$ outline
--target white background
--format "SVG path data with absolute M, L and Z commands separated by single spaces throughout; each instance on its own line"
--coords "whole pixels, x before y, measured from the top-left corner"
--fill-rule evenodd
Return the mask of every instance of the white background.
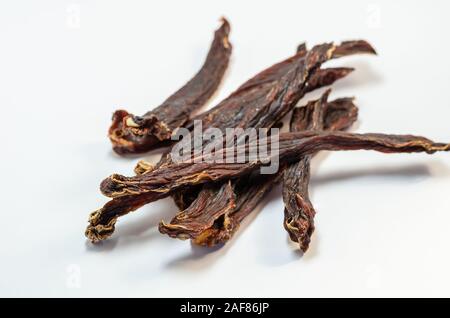
M 188 80 L 202 64 L 220 17 L 225 15 L 232 24 L 233 59 L 220 91 L 208 106 L 214 105 L 255 73 L 292 54 L 299 43 L 305 41 L 311 46 L 322 42 L 364 38 L 374 45 L 380 55 L 349 57 L 326 65 L 356 66 L 357 71 L 335 86 L 332 97 L 356 96 L 361 118 L 355 129 L 362 132 L 415 133 L 440 141 L 450 141 L 449 118 L 450 61 L 448 54 L 449 7 L 446 1 L 142 1 L 3 1 L 0 5 L 0 97 L 2 137 L 0 199 L 0 296 L 252 296 L 293 297 L 316 296 L 449 296 L 450 236 L 450 154 L 385 155 L 372 152 L 323 153 L 316 159 L 313 171 L 312 199 L 318 212 L 316 220 L 317 228 L 309 251 L 303 257 L 288 240 L 282 225 L 283 207 L 279 188 L 273 190 L 254 214 L 245 221 L 238 234 L 224 248 L 208 250 L 158 234 L 157 225 L 161 219 L 169 220 L 177 210 L 170 199 L 153 203 L 119 220 L 114 237 L 98 246 L 92 246 L 83 235 L 89 213 L 107 201 L 98 191 L 99 181 L 114 172 L 130 175 L 137 158 L 120 158 L 113 153 L 106 135 L 112 112 L 121 106 L 139 115 L 156 106 Z

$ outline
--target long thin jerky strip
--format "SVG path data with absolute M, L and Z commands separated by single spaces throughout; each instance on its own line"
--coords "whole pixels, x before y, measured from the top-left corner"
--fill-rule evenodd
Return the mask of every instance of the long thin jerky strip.
M 251 79 L 225 100 L 211 110 L 201 115 L 202 124 L 204 129 L 211 126 L 221 129 L 229 127 L 249 127 L 256 124 L 254 120 L 259 121 L 259 127 L 270 127 L 282 117 L 295 105 L 293 96 L 303 95 L 313 87 L 308 85 L 308 80 L 312 79 L 322 62 L 334 57 L 334 52 L 352 52 L 347 49 L 342 49 L 331 44 L 324 44 L 313 48 L 307 55 L 300 53 L 260 73 Z M 91 216 L 85 235 L 94 241 L 105 238 L 112 234 L 111 219 L 114 215 L 122 215 L 134 210 L 154 200 L 153 196 L 146 195 L 133 202 L 132 198 L 127 199 L 127 204 L 122 200 L 107 203 L 103 208 L 94 212 Z M 374 53 L 373 49 L 367 42 L 362 50 L 360 44 L 354 53 Z M 284 76 L 286 80 L 282 81 L 274 75 L 280 72 L 287 65 L 292 65 Z M 286 100 L 280 102 L 280 94 L 290 92 L 291 104 L 286 107 Z M 160 167 L 170 164 L 170 156 L 168 152 L 156 167 Z M 291 84 L 293 90 L 287 91 L 286 88 L 280 90 L 280 83 Z M 296 87 L 291 82 L 298 78 L 303 78 Z M 316 81 L 316 83 L 330 83 L 327 81 Z M 333 74 L 347 74 L 348 72 L 338 72 Z M 104 231 L 106 226 L 111 232 Z M 340 57 L 343 53 L 339 53 L 336 57 Z M 269 118 L 268 113 L 274 115 Z M 304 93 L 299 93 L 303 89 Z M 123 212 L 118 211 L 123 208 Z
M 203 218 L 207 220 L 199 228 L 198 234 L 193 241 L 196 244 L 201 245 L 212 246 L 225 243 L 234 235 L 243 219 L 253 211 L 267 193 L 282 179 L 285 169 L 281 168 L 279 172 L 275 175 L 250 175 L 239 179 L 235 184 L 233 195 L 233 200 L 227 200 L 235 205 L 234 209 L 229 213 L 222 214 L 221 212 L 211 208 L 209 203 L 205 201 L 203 212 Z M 356 120 L 357 116 L 357 108 L 353 103 L 353 98 L 341 98 L 327 103 L 322 123 L 324 130 L 344 130 L 351 126 Z M 310 102 L 306 106 L 294 109 L 290 127 L 290 131 L 300 131 L 312 127 L 311 120 L 318 117 L 309 115 L 313 112 L 316 102 Z M 210 224 L 213 224 L 208 228 L 204 230 L 205 224 Z M 190 219 L 195 217 L 189 215 Z
M 182 187 L 234 178 L 247 174 L 263 166 L 265 162 L 275 160 L 275 156 L 279 158 L 279 163 L 290 163 L 304 156 L 323 150 L 333 151 L 350 150 L 373 150 L 385 153 L 407 153 L 424 152 L 430 154 L 440 151 L 446 151 L 450 150 L 450 144 L 436 143 L 426 138 L 412 135 L 392 135 L 371 133 L 359 134 L 340 132 L 311 131 L 293 132 L 279 134 L 278 143 L 272 143 L 272 138 L 255 141 L 250 139 L 248 144 L 229 147 L 225 147 L 216 150 L 216 158 L 224 158 L 232 153 L 231 163 L 224 163 L 213 162 L 203 154 L 195 154 L 190 158 L 183 161 L 170 164 L 143 175 L 128 177 L 116 174 L 105 179 L 101 184 L 101 190 L 104 195 L 112 198 L 129 195 L 135 195 L 143 193 L 152 193 L 163 195 Z M 242 163 L 238 162 L 236 154 L 243 150 L 247 154 L 258 152 L 261 144 L 267 144 L 272 151 L 267 156 Z
M 217 89 L 222 79 L 228 65 L 232 49 L 232 46 L 228 39 L 230 30 L 230 26 L 227 20 L 223 18 L 221 27 L 215 33 L 213 41 L 206 59 L 202 67 L 194 77 L 187 83 L 158 107 L 142 116 L 135 116 L 124 110 L 119 110 L 114 113 L 112 125 L 109 130 L 109 137 L 113 145 L 113 150 L 120 154 L 135 153 L 142 153 L 164 145 L 171 137 L 172 133 L 175 129 L 184 125 L 193 113 L 204 105 Z

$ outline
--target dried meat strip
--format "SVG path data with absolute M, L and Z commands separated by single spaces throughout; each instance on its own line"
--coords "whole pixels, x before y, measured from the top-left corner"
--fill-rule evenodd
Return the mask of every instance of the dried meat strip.
M 206 59 L 202 67 L 193 78 L 158 107 L 142 116 L 133 115 L 124 110 L 119 110 L 114 113 L 112 125 L 109 130 L 109 137 L 113 145 L 113 150 L 120 154 L 141 153 L 166 145 L 171 138 L 172 132 L 186 123 L 194 112 L 202 107 L 216 91 L 222 79 L 228 65 L 230 58 L 232 46 L 228 39 L 230 28 L 228 21 L 223 18 L 221 27 L 215 32 L 215 36 Z
M 282 194 L 285 205 L 284 214 L 284 220 L 283 224 L 289 235 L 292 241 L 299 243 L 300 248 L 304 253 L 308 249 L 311 237 L 314 230 L 314 220 L 315 210 L 309 198 L 310 164 L 313 155 L 306 155 L 299 161 L 288 166 L 284 172 L 282 187 Z M 305 107 L 294 109 L 290 127 L 291 131 L 316 130 L 332 130 L 330 131 L 345 129 L 356 119 L 356 111 L 348 111 L 348 102 L 352 100 L 347 98 L 338 100 L 336 104 L 338 107 L 336 111 L 328 117 L 327 114 L 329 105 L 327 104 L 328 91 L 319 99 L 309 103 Z M 328 123 L 332 120 L 333 124 Z M 343 106 L 340 110 L 339 106 Z

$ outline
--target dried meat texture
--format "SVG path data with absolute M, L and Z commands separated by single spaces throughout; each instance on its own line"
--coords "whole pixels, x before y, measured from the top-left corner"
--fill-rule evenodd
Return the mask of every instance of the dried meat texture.
M 306 43 L 298 46 L 296 55 L 274 65 L 266 70 L 261 72 L 244 84 L 239 87 L 237 91 L 247 92 L 251 89 L 269 84 L 274 84 L 291 69 L 293 68 L 295 62 L 305 58 L 307 54 Z M 347 67 L 337 67 L 335 68 L 329 68 L 312 70 L 303 88 L 302 96 L 307 93 L 332 84 L 336 81 L 349 75 L 355 69 Z M 361 40 L 356 41 L 347 41 L 336 47 L 331 58 L 337 58 L 345 55 L 364 54 L 362 53 L 375 54 L 377 53 L 368 42 Z M 176 192 L 172 196 L 177 206 L 182 210 L 187 209 L 195 200 L 202 187 L 194 187 L 196 188 Z M 206 127 L 213 126 L 220 129 L 224 129 L 226 121 L 222 120 L 219 124 L 213 115 L 208 115 L 217 110 L 215 114 L 219 114 L 224 111 L 230 113 L 228 106 L 229 100 L 226 100 L 207 114 L 202 114 L 195 119 L 202 119 L 206 118 Z M 248 123 L 242 120 L 241 127 L 248 127 Z M 185 126 L 192 129 L 193 125 L 193 120 Z M 235 114 L 228 115 L 225 113 L 224 117 L 234 118 Z M 241 100 L 249 100 L 244 95 Z M 265 124 L 272 124 L 273 121 Z M 231 123 L 228 127 L 233 127 Z M 194 206 L 194 211 L 198 208 Z M 166 156 L 165 160 L 169 159 Z
M 192 131 L 195 120 L 201 120 L 204 131 L 210 127 L 218 128 L 223 131 L 227 128 L 239 127 L 243 128 L 252 127 L 265 114 L 266 122 L 259 123 L 258 127 L 270 127 L 277 122 L 276 118 L 266 121 L 269 115 L 278 113 L 278 117 L 283 117 L 293 106 L 293 102 L 287 107 L 269 108 L 271 104 L 276 102 L 276 92 L 285 89 L 284 85 L 293 78 L 306 78 L 297 88 L 297 95 L 301 96 L 316 89 L 329 85 L 351 73 L 354 69 L 345 67 L 320 69 L 321 64 L 327 60 L 342 57 L 344 53 L 348 55 L 361 54 L 376 54 L 374 49 L 367 41 L 360 40 L 356 41 L 346 41 L 343 49 L 340 45 L 324 44 L 314 47 L 309 54 L 306 50 L 302 52 L 298 52 L 290 58 L 278 63 L 259 73 L 243 84 L 227 98 L 211 109 L 192 118 L 184 127 Z M 156 166 L 161 166 L 170 162 L 170 150 L 168 150 Z M 353 51 L 348 43 L 355 42 Z
M 251 92 L 247 89 L 250 87 L 256 88 L 258 83 L 275 85 L 282 75 L 286 73 L 296 60 L 300 64 L 304 58 L 304 54 L 298 54 L 278 64 L 277 64 L 255 76 L 244 84 L 232 95 L 233 97 L 225 100 L 211 110 L 196 117 L 195 119 L 202 120 L 203 128 L 212 126 L 224 130 L 228 127 L 232 127 L 232 122 L 236 116 L 242 117 L 244 111 L 250 114 L 245 118 L 251 118 L 253 114 L 263 111 L 252 105 L 242 108 L 230 107 L 231 104 L 235 103 L 238 95 L 241 100 L 250 100 Z M 328 68 L 326 69 L 319 69 L 315 72 L 310 79 L 312 85 L 306 85 L 308 92 L 326 85 L 330 85 L 335 81 L 348 75 L 354 69 L 348 68 Z M 185 191 L 177 191 L 174 199 L 178 206 L 185 208 L 189 206 L 197 197 L 202 186 L 197 187 L 191 187 Z M 149 163 L 140 161 L 134 170 L 138 174 L 142 174 L 152 170 L 154 167 Z M 170 163 L 170 150 L 168 150 L 156 167 L 160 167 L 166 164 Z M 365 52 L 360 49 L 352 54 L 363 53 L 369 53 L 374 50 L 368 44 Z M 143 205 L 143 200 L 137 200 L 135 205 L 131 205 L 135 210 Z M 110 205 L 106 204 L 105 210 L 110 209 Z M 189 124 L 186 128 L 192 128 Z M 121 202 L 117 202 L 118 207 Z M 223 120 L 227 117 L 229 120 Z
M 315 229 L 314 222 L 315 210 L 309 198 L 310 164 L 313 155 L 306 155 L 299 161 L 288 166 L 284 173 L 282 189 L 283 200 L 285 204 L 283 225 L 289 234 L 291 240 L 299 243 L 300 248 L 304 253 L 308 249 L 311 237 Z M 309 103 L 304 107 L 295 109 L 292 118 L 290 127 L 291 131 L 316 130 L 339 130 L 348 128 L 351 123 L 356 119 L 357 113 L 355 108 L 349 108 L 351 99 L 346 98 L 335 101 L 338 110 L 330 114 L 329 109 L 329 104 L 327 103 L 328 93 L 326 93 L 319 99 Z
M 142 175 L 127 177 L 118 174 L 114 174 L 104 180 L 101 184 L 101 190 L 104 195 L 111 198 L 146 193 L 164 194 L 182 187 L 239 177 L 259 168 L 277 156 L 280 163 L 289 163 L 307 155 L 323 150 L 333 151 L 350 150 L 374 150 L 385 153 L 407 153 L 424 152 L 430 154 L 440 151 L 449 151 L 449 145 L 444 143 L 436 143 L 426 138 L 412 135 L 393 135 L 369 133 L 365 134 L 357 134 L 342 132 L 307 131 L 303 132 L 282 133 L 278 135 L 278 143 L 272 143 L 272 138 L 260 140 L 254 144 L 251 139 L 245 144 L 216 150 L 217 157 L 225 158 L 227 154 L 234 153 L 233 163 L 222 162 L 224 163 L 211 162 L 209 157 L 205 157 L 204 154 L 193 154 L 190 158 L 180 162 L 172 163 Z M 250 152 L 254 153 L 261 143 L 266 143 L 271 150 L 277 149 L 277 152 L 269 152 L 267 157 L 260 157 L 254 160 L 243 162 L 237 162 L 236 152 L 245 151 L 248 157 Z
M 328 59 L 341 57 L 347 55 L 367 53 L 372 54 L 376 53 L 372 46 L 364 40 L 357 41 L 347 41 L 340 45 L 324 44 L 316 46 L 310 51 L 306 51 L 306 45 L 293 56 L 261 72 L 238 88 L 232 95 L 207 113 L 201 115 L 203 119 L 203 128 L 213 127 L 221 129 L 232 127 L 246 128 L 250 127 L 259 128 L 269 128 L 286 115 L 305 94 L 318 88 L 332 84 L 337 80 L 346 76 L 353 71 L 353 68 L 334 68 L 320 69 L 320 65 Z M 188 209 L 198 193 L 198 189 L 189 190 L 179 191 L 173 195 L 176 204 L 181 208 Z M 193 210 L 198 210 L 194 205 Z M 241 101 L 246 101 L 244 105 Z
M 222 25 L 216 32 L 207 57 L 202 67 L 196 75 L 187 83 L 158 107 L 142 116 L 133 115 L 124 110 L 119 110 L 114 113 L 112 125 L 109 130 L 109 137 L 113 145 L 113 149 L 119 154 L 142 153 L 165 145 L 170 141 L 172 133 L 175 129 L 182 126 L 188 121 L 192 114 L 203 106 L 216 91 L 222 79 L 228 65 L 232 49 L 229 39 L 230 25 L 226 19 L 222 19 Z
M 192 160 L 167 165 L 145 174 L 132 177 L 126 177 L 116 174 L 104 180 L 101 185 L 102 193 L 110 197 L 122 199 L 119 207 L 110 202 L 108 209 L 101 209 L 91 215 L 90 219 L 91 223 L 87 230 L 86 235 L 93 241 L 105 238 L 112 233 L 117 218 L 129 212 L 137 206 L 132 200 L 142 195 L 139 199 L 146 203 L 160 199 L 181 188 L 198 184 L 219 181 L 239 177 L 250 173 L 256 170 L 274 158 L 270 156 L 256 160 L 242 163 L 217 163 L 201 160 L 205 157 L 201 154 L 192 156 Z M 259 141 L 269 145 L 270 149 L 277 147 L 277 156 L 281 164 L 288 164 L 299 160 L 304 156 L 323 150 L 335 151 L 342 150 L 373 150 L 385 153 L 407 153 L 424 152 L 430 154 L 440 151 L 450 151 L 450 144 L 436 143 L 426 138 L 410 135 L 362 134 L 355 134 L 342 132 L 307 131 L 306 132 L 280 133 L 277 145 L 272 145 L 270 140 Z M 243 145 L 239 150 L 254 151 L 258 145 L 253 146 Z M 172 235 L 179 236 L 180 227 L 175 224 Z M 230 149 L 224 148 L 217 151 L 219 153 L 230 153 L 234 146 Z M 170 233 L 172 223 L 164 229 Z M 97 226 L 101 226 L 101 235 L 99 230 Z M 107 225 L 108 230 L 104 230 Z
M 236 117 L 241 118 L 241 127 L 249 127 L 248 120 L 255 114 L 265 111 L 265 108 L 261 108 L 256 105 L 263 94 L 255 95 L 254 91 L 261 88 L 263 93 L 268 94 L 271 88 L 277 86 L 279 81 L 291 71 L 295 70 L 296 65 L 304 64 L 306 55 L 306 51 L 297 54 L 283 61 L 278 63 L 259 73 L 242 85 L 226 99 L 210 110 L 197 115 L 183 126 L 189 130 L 193 129 L 195 120 L 201 121 L 204 130 L 210 127 L 215 127 L 223 131 L 227 128 L 232 127 L 236 122 Z M 309 77 L 303 88 L 303 95 L 316 89 L 333 84 L 336 81 L 348 75 L 354 70 L 353 68 L 343 67 L 320 69 L 312 65 L 309 69 L 310 73 Z M 367 42 L 360 40 L 359 42 L 366 43 L 365 47 L 361 45 L 354 51 L 346 50 L 348 55 L 368 53 L 366 54 L 372 54 L 376 52 Z M 161 166 L 170 162 L 170 153 L 171 149 L 168 149 L 157 164 L 157 167 Z M 142 168 L 138 165 L 136 168 L 139 174 Z M 337 58 L 343 56 L 340 54 L 330 58 Z M 340 52 L 339 46 L 334 48 Z M 241 107 L 236 107 L 236 104 L 241 104 Z
M 300 45 L 295 56 L 277 64 L 273 67 L 260 73 L 260 77 L 250 80 L 240 88 L 246 90 L 272 82 L 283 70 L 290 70 L 284 78 L 286 79 L 289 84 L 285 85 L 281 83 L 280 88 L 286 87 L 286 90 L 281 89 L 274 93 L 274 102 L 270 104 L 266 111 L 261 113 L 261 117 L 255 116 L 239 123 L 232 123 L 231 127 L 240 127 L 269 128 L 277 121 L 281 119 L 306 93 L 320 87 L 331 84 L 337 79 L 343 77 L 352 71 L 352 68 L 340 68 L 320 70 L 320 65 L 328 59 L 335 58 L 358 53 L 364 53 L 377 54 L 371 45 L 365 41 L 361 40 L 357 41 L 347 41 L 337 46 L 330 44 L 325 44 L 314 47 L 311 51 L 307 51 L 305 44 Z M 183 193 L 181 197 L 175 194 L 177 205 L 185 209 L 178 213 L 185 215 L 195 214 L 198 208 L 195 201 L 187 201 L 186 199 L 192 199 L 197 192 L 197 188 L 193 195 L 192 194 L 187 195 Z M 297 68 L 293 67 L 296 55 L 305 61 Z M 171 221 L 169 225 L 163 223 L 160 227 L 160 232 L 165 232 L 164 227 L 170 227 Z M 204 224 L 204 228 L 209 226 L 209 224 Z M 213 195 L 209 189 L 208 194 Z M 172 220 L 176 222 L 177 216 Z M 239 116 L 236 120 L 242 120 Z M 315 62 L 318 66 L 314 67 Z M 319 63 L 312 61 L 321 61 Z M 210 201 L 214 201 L 213 197 Z
M 306 93 L 313 91 L 319 88 L 331 85 L 339 79 L 343 78 L 355 70 L 353 68 L 345 67 L 337 67 L 335 68 L 331 68 L 319 69 L 314 72 L 308 80 L 307 85 L 305 88 Z
M 305 94 L 319 88 L 327 86 L 332 84 L 336 81 L 346 76 L 351 73 L 355 69 L 346 67 L 340 67 L 338 68 L 333 68 L 319 69 L 314 72 L 308 80 L 307 84 L 305 87 Z M 195 200 L 201 189 L 201 187 L 196 187 L 174 193 L 172 196 L 175 202 L 180 209 L 181 210 L 188 208 L 193 202 Z M 166 160 L 169 160 L 168 153 L 164 160 L 162 160 L 158 165 L 164 164 Z M 188 128 L 192 129 L 193 123 L 187 125 Z M 277 77 L 272 77 L 272 82 L 275 78 Z M 277 74 L 282 73 L 278 70 Z M 137 167 L 138 171 L 141 167 Z M 223 104 L 224 106 L 227 104 Z M 220 113 L 219 111 L 216 113 Z
M 366 53 L 371 54 L 376 52 L 369 43 L 361 40 L 355 41 L 353 52 L 348 40 L 344 47 L 330 43 L 315 46 L 309 51 L 299 53 L 259 73 L 242 85 L 226 99 L 210 110 L 193 118 L 185 127 L 191 128 L 195 119 L 202 120 L 203 129 L 213 127 L 223 130 L 227 128 L 246 128 L 250 127 L 261 128 L 270 128 L 289 112 L 295 105 L 297 101 L 307 93 L 315 89 L 332 84 L 337 80 L 346 76 L 354 69 L 350 68 L 334 68 L 320 69 L 321 65 L 328 60 L 346 55 L 350 55 Z
M 195 244 L 208 246 L 212 246 L 225 243 L 234 235 L 243 219 L 250 214 L 263 199 L 266 194 L 277 184 L 282 177 L 286 178 L 284 166 L 276 175 L 249 175 L 239 179 L 235 184 L 234 191 L 234 196 L 235 208 L 229 213 L 223 214 L 213 208 L 206 202 L 204 206 L 202 218 L 208 222 L 198 223 L 194 233 L 198 233 L 193 240 Z M 353 98 L 341 98 L 330 102 L 326 102 L 326 107 L 322 113 L 324 115 L 321 120 L 323 129 L 332 130 L 343 130 L 348 128 L 356 121 L 357 115 L 357 108 L 353 102 Z M 312 122 L 320 116 L 312 115 L 317 101 L 306 104 L 306 106 L 294 109 L 291 120 L 290 131 L 300 131 L 312 128 L 317 125 Z M 296 163 L 288 166 L 288 174 L 295 172 Z M 193 219 L 196 215 L 185 215 L 186 218 Z M 286 187 L 286 180 L 283 183 L 283 195 Z M 325 101 L 328 93 L 320 100 Z M 213 224 L 205 229 L 205 224 Z M 214 197 L 209 197 L 208 200 L 214 200 Z
M 203 209 L 202 222 L 197 224 L 196 230 L 189 235 L 184 234 L 183 231 L 178 232 L 173 230 L 165 232 L 167 227 L 160 226 L 160 231 L 173 237 L 180 238 L 191 238 L 194 244 L 211 247 L 219 244 L 223 244 L 230 240 L 239 228 L 242 221 L 246 217 L 260 204 L 265 196 L 274 186 L 280 182 L 283 172 L 281 171 L 274 175 L 262 175 L 255 173 L 243 177 L 233 184 L 233 201 L 227 200 L 225 207 L 221 210 L 226 213 L 216 213 L 221 212 L 211 208 L 208 201 L 215 200 L 217 196 L 209 196 L 203 199 L 205 208 Z M 212 225 L 205 229 L 205 224 L 210 224 Z M 211 217 L 214 213 L 218 218 Z M 195 216 L 188 215 L 191 217 L 195 220 Z M 231 187 L 231 182 L 227 184 Z
M 354 54 L 354 52 L 366 53 L 377 54 L 376 52 L 370 44 L 364 40 L 352 40 L 350 41 L 345 41 L 340 44 L 333 53 L 333 57 L 336 58 L 347 56 L 350 54 Z
M 280 121 L 283 116 L 292 109 L 300 98 L 315 86 L 308 85 L 308 81 L 314 78 L 322 63 L 332 58 L 342 56 L 342 52 L 336 55 L 334 53 L 344 51 L 349 54 L 366 53 L 374 53 L 373 48 L 367 43 L 365 48 L 361 50 L 361 45 L 356 46 L 356 50 L 352 53 L 348 48 L 344 50 L 333 44 L 324 44 L 316 46 L 305 54 L 299 53 L 288 59 L 273 66 L 257 75 L 245 83 L 217 106 L 195 118 L 202 120 L 203 129 L 210 127 L 218 128 L 223 130 L 230 127 L 254 127 L 258 128 L 269 127 Z M 87 232 L 87 237 L 107 237 L 107 235 L 98 235 L 94 233 L 101 222 L 110 222 L 110 218 L 101 216 L 102 214 L 113 215 L 118 213 L 119 205 L 126 209 L 126 213 L 136 209 L 145 204 L 140 197 L 135 204 L 131 204 L 132 208 L 124 207 L 122 202 L 110 202 L 101 209 L 95 212 L 95 218 L 91 217 Z M 344 76 L 351 70 L 337 71 L 333 68 L 331 73 L 338 76 L 326 76 L 329 80 L 314 80 L 314 83 L 324 83 L 331 84 L 329 79 L 337 79 L 339 75 Z M 156 166 L 158 168 L 169 166 L 171 162 L 170 152 L 167 152 Z M 147 196 L 148 203 L 153 200 L 153 196 Z M 326 70 L 324 74 L 329 74 Z M 188 123 L 186 127 L 190 128 Z
M 192 214 L 192 218 L 183 219 L 186 215 L 179 214 L 174 218 L 191 228 L 201 228 L 201 225 L 207 221 L 208 216 L 202 212 L 206 209 L 212 209 L 222 215 L 227 215 L 234 210 L 236 205 L 234 191 L 229 181 L 224 186 L 215 184 L 209 184 L 205 186 L 194 202 L 198 209 Z M 184 237 L 180 232 L 179 239 L 188 239 L 192 237 L 186 234 Z M 227 220 L 224 220 L 224 226 L 226 227 Z M 209 200 L 212 196 L 215 200 Z M 164 221 L 162 221 L 162 225 L 164 225 Z M 214 193 L 214 196 L 209 195 Z

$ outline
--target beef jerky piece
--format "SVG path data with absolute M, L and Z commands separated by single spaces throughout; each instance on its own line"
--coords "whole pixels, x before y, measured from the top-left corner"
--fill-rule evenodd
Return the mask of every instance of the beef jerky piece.
M 152 193 L 147 193 L 139 196 L 125 196 L 111 200 L 104 205 L 102 209 L 92 212 L 89 217 L 89 223 L 90 223 L 85 232 L 86 237 L 92 242 L 95 243 L 105 239 L 111 235 L 114 231 L 116 222 L 118 217 L 125 215 L 141 207 L 150 202 L 158 200 L 165 197 L 164 195 Z
M 339 98 L 331 102 L 327 102 L 323 127 L 324 130 L 329 130 L 333 131 L 340 130 L 345 130 L 349 128 L 357 119 L 358 115 L 358 109 L 354 103 L 353 104 L 354 98 L 352 97 L 346 97 L 342 98 Z
M 260 175 L 254 173 L 240 178 L 237 182 L 233 183 L 234 189 L 232 193 L 234 200 L 230 200 L 222 201 L 223 208 L 219 211 L 209 204 L 210 201 L 216 201 L 216 195 L 204 198 L 204 207 L 201 223 L 196 221 L 195 215 L 189 214 L 190 227 L 194 231 L 189 231 L 190 235 L 179 233 L 174 236 L 170 236 L 182 239 L 193 238 L 193 243 L 199 245 L 211 247 L 220 244 L 226 243 L 235 233 L 239 228 L 240 224 L 244 218 L 250 214 L 263 199 L 268 192 L 280 181 L 283 174 L 282 170 L 274 175 Z M 160 232 L 169 234 L 173 231 L 166 232 L 167 225 L 162 221 L 160 224 Z M 212 224 L 207 228 L 205 230 L 205 224 Z M 193 206 L 198 207 L 199 205 L 194 202 Z M 212 214 L 217 215 L 217 218 L 211 217 Z M 180 213 L 176 217 L 181 218 Z M 232 185 L 228 182 L 227 187 Z M 175 222 L 171 221 L 172 225 Z M 202 191 L 199 198 L 203 193 Z
M 344 67 L 338 67 L 332 68 L 319 69 L 314 72 L 309 79 L 305 88 L 306 93 L 313 91 L 319 88 L 331 85 L 339 79 L 343 78 L 349 74 L 354 71 L 354 68 Z
M 184 223 L 188 224 L 192 228 L 200 227 L 207 220 L 203 220 L 204 215 L 203 210 L 207 208 L 217 211 L 222 215 L 226 215 L 232 211 L 236 206 L 235 202 L 235 198 L 233 188 L 229 182 L 223 186 L 220 184 L 209 184 L 204 187 L 202 192 L 198 196 L 195 201 L 197 207 L 199 207 L 196 212 L 196 214 L 193 214 L 194 218 L 184 220 Z M 189 236 L 183 237 L 183 234 L 180 234 L 179 239 L 187 239 L 191 237 Z M 214 193 L 214 200 L 208 199 L 211 197 L 208 192 Z M 183 216 L 177 215 L 181 218 Z
M 236 184 L 233 195 L 234 195 L 235 207 L 231 213 L 225 214 L 221 214 L 213 208 L 209 208 L 210 204 L 205 204 L 203 219 L 207 220 L 202 226 L 213 223 L 211 227 L 203 230 L 199 227 L 198 234 L 193 241 L 195 244 L 209 246 L 226 243 L 233 235 L 237 230 L 242 220 L 253 211 L 263 198 L 279 181 L 283 175 L 285 169 L 281 168 L 275 176 L 271 175 L 263 175 L 249 176 L 239 179 Z M 356 121 L 357 115 L 357 108 L 353 103 L 353 98 L 341 98 L 327 103 L 324 113 L 323 125 L 326 130 L 342 130 L 346 129 Z M 311 102 L 306 106 L 294 109 L 290 127 L 290 131 L 300 131 L 312 127 L 311 120 L 319 116 L 307 115 L 313 113 L 315 102 Z M 196 217 L 189 214 L 188 219 Z M 209 220 L 205 217 L 209 215 Z
M 119 110 L 114 113 L 112 125 L 109 130 L 109 137 L 113 145 L 114 151 L 120 154 L 137 153 L 146 152 L 155 148 L 163 146 L 170 140 L 173 130 L 184 125 L 193 113 L 204 105 L 217 89 L 228 65 L 232 49 L 228 37 L 230 30 L 230 26 L 227 20 L 223 18 L 221 27 L 215 33 L 214 39 L 206 59 L 202 67 L 199 71 L 191 80 L 154 110 L 148 112 L 142 116 L 135 116 L 124 110 Z
M 203 154 L 194 153 L 191 157 L 165 166 L 142 175 L 127 177 L 118 174 L 114 174 L 103 181 L 100 188 L 104 195 L 112 198 L 129 195 L 136 195 L 144 193 L 152 193 L 161 194 L 170 192 L 181 187 L 235 178 L 249 173 L 278 157 L 280 163 L 290 163 L 304 156 L 323 150 L 333 151 L 348 150 L 374 150 L 385 153 L 407 153 L 424 152 L 431 154 L 437 151 L 449 151 L 449 144 L 437 143 L 423 137 L 410 135 L 393 135 L 369 133 L 365 134 L 358 134 L 342 132 L 310 131 L 304 132 L 296 132 L 282 133 L 277 136 L 278 142 L 273 143 L 271 138 L 257 140 L 251 138 L 246 144 L 216 149 L 215 154 L 217 158 L 225 158 L 233 163 L 211 161 L 210 157 Z M 272 151 L 266 156 L 259 154 L 259 158 L 253 158 L 244 162 L 238 162 L 237 153 L 245 152 L 247 159 L 251 154 L 255 154 L 262 144 L 266 145 Z
M 203 128 L 214 127 L 221 129 L 232 127 L 269 127 L 278 121 L 294 106 L 296 101 L 309 90 L 307 83 L 323 62 L 333 57 L 334 52 L 342 50 L 332 44 L 324 44 L 315 47 L 305 55 L 298 54 L 284 62 L 279 63 L 267 70 L 260 73 L 248 81 L 218 105 L 198 118 L 202 120 Z M 101 217 L 102 212 L 108 215 L 121 214 L 118 210 L 121 206 L 126 209 L 125 214 L 140 207 L 146 203 L 140 197 L 135 204 L 128 203 L 132 208 L 124 207 L 121 201 L 108 203 L 104 208 L 94 212 L 96 217 L 92 218 L 86 232 L 88 237 L 105 237 L 109 236 L 93 234 L 101 223 L 110 221 L 109 217 Z M 155 167 L 160 168 L 169 166 L 171 162 L 169 150 Z M 280 79 L 273 76 L 288 64 L 293 64 Z M 374 51 L 368 44 L 364 52 L 360 48 L 354 53 L 369 52 Z M 148 203 L 154 200 L 153 196 L 146 196 Z M 288 97 L 283 101 L 282 96 Z M 351 54 L 347 48 L 345 51 Z
M 300 248 L 304 253 L 308 249 L 311 236 L 314 230 L 314 220 L 315 210 L 309 198 L 310 162 L 313 155 L 307 155 L 297 162 L 288 166 L 284 173 L 282 190 L 283 198 L 285 204 L 284 215 L 284 226 L 292 240 L 299 243 Z M 327 119 L 328 102 L 327 104 L 328 91 L 318 100 L 308 103 L 305 107 L 295 109 L 291 121 L 290 131 L 315 130 L 336 130 L 348 127 L 349 123 L 353 122 L 356 117 L 356 112 L 347 112 L 344 108 L 335 112 Z M 349 99 L 342 99 L 338 101 L 337 105 L 346 105 Z M 335 124 L 331 125 L 327 124 L 329 120 L 333 120 Z
M 377 54 L 373 47 L 366 41 L 364 40 L 352 40 L 350 41 L 345 41 L 341 43 L 333 53 L 333 57 L 336 58 L 347 56 L 350 54 L 354 54 L 354 52 L 364 53 Z
M 295 55 L 280 62 L 261 72 L 241 86 L 238 90 L 244 90 L 266 83 L 275 81 L 288 70 L 292 68 L 292 65 L 298 61 L 298 59 L 305 58 L 308 52 L 305 43 L 301 43 L 298 47 Z M 331 59 L 335 59 L 341 57 L 359 54 L 377 54 L 375 50 L 367 41 L 361 40 L 356 40 L 352 41 L 345 41 L 338 45 L 332 53 Z M 333 84 L 330 83 L 326 85 Z
M 302 43 L 297 46 L 297 51 L 296 49 L 297 54 L 301 53 L 305 53 L 305 55 L 307 51 L 307 47 L 305 42 Z

